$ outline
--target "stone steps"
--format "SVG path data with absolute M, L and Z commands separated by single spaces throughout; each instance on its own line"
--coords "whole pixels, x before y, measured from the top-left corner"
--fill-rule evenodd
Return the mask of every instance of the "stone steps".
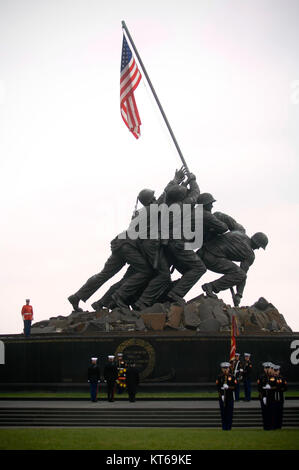
M 37 409 L 31 408 L 0 408 L 0 427 L 10 426 L 17 427 L 42 427 L 40 426 L 53 427 L 61 426 L 68 427 L 188 427 L 201 428 L 208 427 L 217 428 L 221 427 L 220 411 L 216 408 L 212 409 L 148 409 L 144 408 L 140 409 L 81 409 L 41 408 Z M 233 427 L 262 427 L 262 421 L 260 409 L 249 409 L 238 409 L 234 411 Z M 299 427 L 299 408 L 294 407 L 289 407 L 284 410 L 284 427 Z

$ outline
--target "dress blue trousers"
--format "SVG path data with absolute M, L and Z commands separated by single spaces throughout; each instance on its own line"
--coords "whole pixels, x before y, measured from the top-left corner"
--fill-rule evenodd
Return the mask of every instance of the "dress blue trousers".
M 219 399 L 220 413 L 221 411 L 222 429 L 225 430 L 231 430 L 232 426 L 233 415 L 234 401 L 232 400 L 228 401 L 227 400 L 225 404 L 222 400 L 223 399 Z
M 96 382 L 91 382 L 90 385 L 90 389 L 91 401 L 95 402 L 96 400 L 97 402 L 98 387 L 98 383 Z

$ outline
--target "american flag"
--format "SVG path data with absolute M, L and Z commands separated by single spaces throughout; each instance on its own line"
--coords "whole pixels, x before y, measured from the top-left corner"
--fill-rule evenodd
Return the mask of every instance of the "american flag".
M 138 139 L 140 135 L 140 128 L 141 122 L 134 95 L 134 92 L 138 85 L 142 77 L 139 71 L 136 63 L 126 39 L 124 35 L 123 36 L 120 82 L 120 109 L 122 118 L 126 125 L 136 138 Z

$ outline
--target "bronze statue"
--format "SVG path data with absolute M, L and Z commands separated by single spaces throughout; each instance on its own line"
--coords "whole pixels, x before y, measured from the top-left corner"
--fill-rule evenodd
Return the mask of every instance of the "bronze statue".
M 202 285 L 202 289 L 208 296 L 215 297 L 220 291 L 230 288 L 233 295 L 234 305 L 239 306 L 244 289 L 248 270 L 255 259 L 254 250 L 267 247 L 268 237 L 260 231 L 250 238 L 246 234 L 245 228 L 230 216 L 221 212 L 212 212 L 214 197 L 209 193 L 201 193 L 195 176 L 183 167 L 176 171 L 174 179 L 169 182 L 161 196 L 157 200 L 153 189 L 144 189 L 139 192 L 134 213 L 129 228 L 111 241 L 111 254 L 100 273 L 94 275 L 74 294 L 67 298 L 75 311 L 83 311 L 79 306 L 80 300 L 86 301 L 107 281 L 128 264 L 129 266 L 123 278 L 112 286 L 101 299 L 93 303 L 92 307 L 97 310 L 103 307 L 110 309 L 117 307 L 124 309 L 131 307 L 137 310 L 142 310 L 158 301 L 168 301 L 184 304 L 184 298 L 187 293 L 203 275 L 207 269 L 224 275 L 217 280 Z M 175 234 L 175 215 L 168 213 L 166 218 L 161 208 L 170 207 L 175 204 L 181 210 L 179 218 L 187 205 L 190 209 L 191 228 L 199 230 L 195 223 L 197 211 L 202 209 L 202 224 L 201 228 L 203 244 L 198 251 L 186 248 L 186 237 L 181 225 L 179 235 Z M 182 276 L 175 281 L 171 281 L 171 273 L 175 268 Z M 138 200 L 143 207 L 137 211 Z M 238 287 L 236 293 L 232 290 L 234 286 Z M 167 237 L 164 232 L 166 222 Z M 239 267 L 235 262 L 241 262 Z M 154 213 L 157 217 L 153 218 Z

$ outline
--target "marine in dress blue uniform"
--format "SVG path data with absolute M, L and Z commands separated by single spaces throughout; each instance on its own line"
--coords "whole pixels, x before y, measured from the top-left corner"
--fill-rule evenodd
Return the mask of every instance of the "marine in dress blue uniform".
M 263 426 L 264 430 L 271 430 L 275 429 L 275 394 L 277 387 L 277 382 L 276 378 L 273 373 L 273 365 L 270 361 L 265 363 L 263 363 L 264 373 L 259 377 L 257 382 L 261 407 L 263 422 Z
M 234 394 L 235 394 L 235 401 L 239 401 L 240 391 L 240 383 L 242 379 L 242 374 L 243 370 L 242 368 L 242 364 L 240 360 L 240 353 L 235 352 L 235 359 L 231 361 L 231 372 L 237 381 Z
M 100 381 L 100 370 L 98 364 L 98 358 L 96 357 L 92 357 L 90 366 L 88 368 L 88 382 L 90 385 L 90 393 L 92 403 L 97 401 L 98 388 L 98 384 Z
M 230 362 L 224 362 L 220 364 L 221 369 L 221 373 L 218 377 L 216 381 L 217 388 L 219 397 L 219 403 L 223 430 L 231 430 L 232 426 L 234 403 L 234 392 L 237 382 L 235 378 L 230 372 Z
M 250 359 L 252 354 L 248 353 L 244 353 L 243 372 L 242 372 L 244 391 L 245 397 L 245 401 L 250 401 L 251 399 L 251 381 L 252 367 L 253 367 L 252 363 Z
M 278 365 L 274 365 L 273 370 L 274 368 L 274 374 L 276 378 L 276 384 L 277 388 L 275 394 L 275 410 L 274 425 L 275 429 L 282 429 L 283 417 L 284 394 L 284 393 L 287 389 L 287 380 L 281 375 L 280 366 Z
M 113 402 L 114 401 L 114 397 L 116 380 L 118 376 L 118 370 L 116 365 L 114 361 L 115 357 L 114 355 L 109 355 L 108 358 L 108 363 L 105 365 L 104 370 L 104 378 L 107 384 L 107 398 L 109 402 Z

